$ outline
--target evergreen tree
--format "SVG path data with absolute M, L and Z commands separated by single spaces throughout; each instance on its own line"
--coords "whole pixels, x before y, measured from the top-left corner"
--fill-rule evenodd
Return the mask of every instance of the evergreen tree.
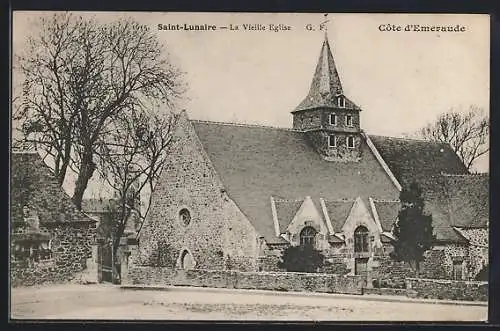
M 431 249 L 435 238 L 433 234 L 432 219 L 432 215 L 424 213 L 424 200 L 422 196 L 422 191 L 418 184 L 414 182 L 408 188 L 404 188 L 400 194 L 401 208 L 398 214 L 398 220 L 394 227 L 393 232 L 395 239 L 392 243 L 394 247 L 391 256 L 394 260 L 408 262 L 415 269 L 417 277 L 419 273 L 419 263 L 424 260 L 424 254 L 427 250 Z

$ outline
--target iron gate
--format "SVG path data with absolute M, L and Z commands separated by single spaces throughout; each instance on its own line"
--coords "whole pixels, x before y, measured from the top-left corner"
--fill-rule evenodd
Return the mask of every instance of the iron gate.
M 98 247 L 98 268 L 99 282 L 113 282 L 114 278 L 114 274 L 113 270 L 114 268 L 114 264 L 113 247 L 112 242 L 102 242 Z

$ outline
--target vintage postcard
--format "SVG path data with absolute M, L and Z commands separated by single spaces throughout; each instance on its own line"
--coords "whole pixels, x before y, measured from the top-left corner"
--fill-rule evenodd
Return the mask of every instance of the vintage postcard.
M 62 12 L 15 12 L 12 24 L 12 110 L 10 205 L 10 274 L 12 319 L 144 320 L 333 321 L 486 321 L 488 312 L 489 150 L 489 15 L 289 13 Z

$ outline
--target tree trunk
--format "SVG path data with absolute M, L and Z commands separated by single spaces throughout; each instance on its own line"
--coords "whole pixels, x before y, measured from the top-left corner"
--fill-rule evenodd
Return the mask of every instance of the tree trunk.
M 92 159 L 92 153 L 86 152 L 82 158 L 82 162 L 80 166 L 79 173 L 76 183 L 73 196 L 72 198 L 73 202 L 80 211 L 81 209 L 83 195 L 87 187 L 89 181 L 95 171 L 96 167 Z
M 415 270 L 416 278 L 419 278 L 420 274 L 420 265 L 418 260 L 416 260 L 415 263 Z
M 58 177 L 58 181 L 59 185 L 62 185 L 65 179 L 70 160 L 71 144 L 71 142 L 66 141 L 64 150 L 64 154 L 62 158 L 62 164 L 59 171 Z

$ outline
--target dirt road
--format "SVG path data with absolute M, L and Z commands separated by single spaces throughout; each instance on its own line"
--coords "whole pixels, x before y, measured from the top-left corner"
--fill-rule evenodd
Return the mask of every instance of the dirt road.
M 161 320 L 254 320 L 331 321 L 361 320 L 366 321 L 484 321 L 487 317 L 487 306 L 481 306 L 434 304 L 436 303 L 393 302 L 348 296 L 334 295 L 317 296 L 306 293 L 302 295 L 292 295 L 279 292 L 263 293 L 248 291 L 208 291 L 204 289 L 176 289 L 169 291 L 135 290 L 122 289 L 111 285 L 60 285 L 36 288 L 15 288 L 11 294 L 11 315 L 13 319 L 54 319 Z

